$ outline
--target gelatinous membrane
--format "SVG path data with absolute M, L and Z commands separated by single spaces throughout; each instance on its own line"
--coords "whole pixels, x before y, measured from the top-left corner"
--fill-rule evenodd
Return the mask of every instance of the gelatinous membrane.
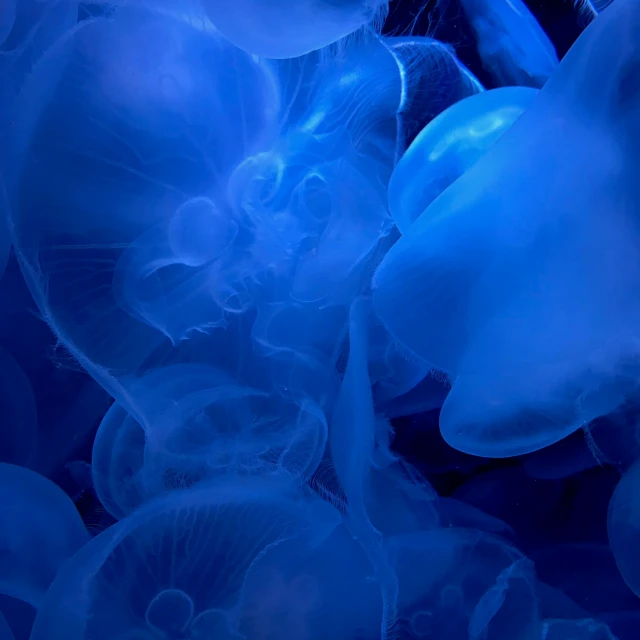
M 522 114 L 531 104 L 539 90 L 527 87 L 506 87 L 491 90 L 471 96 L 459 101 L 437 115 L 419 134 L 397 164 L 389 184 L 389 206 L 395 222 L 401 233 L 406 233 L 410 226 L 437 197 L 466 171 L 474 165 L 482 156 Z
M 38 439 L 37 425 L 36 401 L 31 383 L 21 368 L 15 360 L 4 348 L 0 347 L 0 414 L 2 418 L 0 424 L 0 462 L 5 462 L 27 466 L 34 461 L 34 455 Z
M 61 564 L 78 550 L 89 538 L 79 513 L 67 495 L 49 480 L 30 470 L 9 464 L 0 463 L 0 587 L 0 593 L 25 601 L 37 607 L 55 576 Z
M 453 47 L 430 37 L 406 37 L 383 37 L 383 41 L 392 53 L 398 65 L 402 84 L 398 114 L 397 155 L 401 156 L 428 122 L 447 107 L 468 96 L 484 91 L 482 84 L 457 57 Z
M 384 613 L 381 630 L 383 639 L 395 623 L 397 592 L 397 579 L 382 547 L 382 537 L 370 520 L 367 503 L 370 499 L 370 481 L 371 459 L 375 448 L 376 423 L 368 367 L 368 344 L 367 331 L 370 301 L 364 298 L 357 298 L 351 307 L 349 326 L 349 357 L 340 392 L 333 410 L 330 431 L 330 444 L 332 461 L 339 482 L 347 501 L 347 523 L 353 534 L 359 541 L 375 568 L 384 599 Z
M 638 539 L 640 535 L 640 462 L 636 462 L 625 474 L 618 484 L 610 501 L 607 526 L 610 545 L 620 572 L 628 586 L 636 595 L 640 596 L 640 551 L 638 547 Z
M 376 584 L 368 579 L 372 568 L 345 529 L 336 510 L 317 498 L 299 494 L 274 480 L 235 479 L 170 495 L 149 503 L 92 540 L 60 571 L 39 610 L 31 636 L 36 640 L 126 639 L 149 640 L 160 637 L 202 640 L 213 638 L 258 638 L 264 632 L 287 629 L 283 637 L 336 638 L 347 640 L 354 637 L 355 628 L 374 629 L 380 624 L 380 594 Z M 303 628 L 309 635 L 297 634 Z
M 544 31 L 522 0 L 460 0 L 461 7 L 476 36 L 478 51 L 485 67 L 494 77 L 498 85 L 517 85 L 542 87 L 558 65 L 558 58 L 553 45 Z
M 366 25 L 379 26 L 386 15 L 388 0 L 281 0 L 242 0 L 232 3 L 221 0 L 203 0 L 202 4 L 218 30 L 233 44 L 250 53 L 270 58 L 294 58 L 329 45 L 359 30 Z
M 239 273 L 228 269 L 229 246 L 242 231 L 225 198 L 227 178 L 237 164 L 271 139 L 280 102 L 273 74 L 264 62 L 248 56 L 225 41 L 192 5 L 179 13 L 153 9 L 138 1 L 115 7 L 108 16 L 80 22 L 35 68 L 18 99 L 20 115 L 12 129 L 8 148 L 14 161 L 5 174 L 17 253 L 39 307 L 60 339 L 125 408 L 135 413 L 127 382 L 164 360 L 172 344 L 192 340 L 221 323 Z M 54 88 L 46 83 L 52 70 L 63 69 Z
M 397 572 L 400 586 L 398 603 L 399 619 L 397 626 L 398 636 L 418 639 L 445 638 L 452 640 L 467 640 L 471 637 L 504 638 L 499 635 L 491 635 L 493 622 L 498 632 L 500 624 L 508 620 L 521 622 L 511 629 L 516 637 L 529 638 L 524 630 L 536 627 L 535 581 L 530 563 L 511 545 L 495 536 L 472 529 L 456 528 L 439 528 L 428 531 L 391 537 L 387 542 L 390 558 Z M 502 584 L 507 574 L 511 578 L 506 582 L 500 596 L 494 597 L 498 584 Z M 474 635 L 477 628 L 481 635 Z
M 636 389 L 637 361 L 636 328 L 640 319 L 640 310 L 635 293 L 640 273 L 638 232 L 634 214 L 639 194 L 632 168 L 636 163 L 640 104 L 633 79 L 640 63 L 633 30 L 640 25 L 640 11 L 634 2 L 618 0 L 585 30 L 532 105 L 478 162 L 433 202 L 384 258 L 374 277 L 374 306 L 390 333 L 418 356 L 457 377 L 440 415 L 441 432 L 449 445 L 471 454 L 498 457 L 528 453 L 556 442 L 590 421 L 615 409 Z

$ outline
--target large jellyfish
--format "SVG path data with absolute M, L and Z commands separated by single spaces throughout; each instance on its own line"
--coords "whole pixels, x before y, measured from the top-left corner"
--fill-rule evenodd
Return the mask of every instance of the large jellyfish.
M 371 568 L 357 544 L 347 535 L 336 510 L 318 499 L 302 495 L 275 481 L 231 479 L 220 484 L 193 488 L 150 503 L 93 539 L 61 570 L 38 611 L 31 638 L 49 640 L 186 638 L 193 640 L 211 638 L 252 640 L 271 636 L 279 629 L 282 637 L 333 638 L 352 639 L 356 629 L 374 630 L 380 623 L 380 595 L 376 584 L 368 579 Z
M 234 48 L 194 13 L 176 15 L 135 2 L 116 6 L 109 15 L 79 22 L 36 66 L 18 97 L 20 115 L 10 133 L 8 149 L 14 160 L 4 173 L 16 249 L 29 285 L 42 312 L 62 342 L 109 392 L 135 414 L 130 388 L 138 377 L 166 358 L 173 344 L 188 342 L 222 325 L 221 310 L 229 308 L 237 273 L 227 270 L 230 247 L 242 233 L 226 201 L 227 178 L 236 165 L 271 139 L 280 101 L 273 74 L 266 64 Z M 54 88 L 45 81 L 62 66 Z M 247 243 L 247 220 L 239 243 Z M 196 224 L 186 231 L 185 215 Z
M 476 162 L 522 114 L 531 104 L 539 91 L 528 87 L 504 87 L 473 95 L 455 103 L 435 117 L 419 134 L 397 164 L 389 184 L 389 206 L 395 222 L 401 233 L 405 233 L 410 226 L 431 203 L 439 195 Z
M 77 510 L 66 494 L 49 480 L 30 470 L 9 464 L 0 463 L 0 593 L 14 597 L 37 607 L 56 575 L 61 564 L 78 550 L 90 538 Z
M 614 410 L 637 388 L 637 328 L 640 323 L 640 307 L 636 294 L 640 272 L 637 212 L 640 195 L 634 173 L 640 146 L 640 107 L 635 80 L 640 60 L 635 34 L 640 26 L 640 7 L 633 1 L 618 0 L 586 29 L 532 105 L 479 162 L 436 199 L 385 257 L 374 278 L 374 304 L 383 322 L 395 338 L 420 357 L 456 377 L 439 419 L 442 434 L 450 445 L 468 453 L 498 457 L 527 453 L 556 442 L 591 420 Z
M 233 3 L 222 0 L 201 0 L 208 15 L 219 31 L 233 44 L 250 53 L 271 58 L 293 58 L 327 46 L 369 25 L 374 29 L 382 23 L 387 11 L 388 0 L 241 0 Z
M 553 45 L 544 31 L 522 0 L 461 0 L 461 7 L 476 35 L 478 51 L 486 68 L 494 77 L 498 85 L 520 85 L 536 87 L 542 87 L 558 65 L 558 58 Z

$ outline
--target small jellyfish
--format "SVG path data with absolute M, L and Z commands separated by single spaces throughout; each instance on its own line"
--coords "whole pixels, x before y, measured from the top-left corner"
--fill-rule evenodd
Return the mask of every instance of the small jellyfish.
M 460 0 L 461 7 L 476 36 L 478 51 L 485 67 L 494 77 L 498 85 L 519 85 L 541 88 L 558 65 L 558 58 L 553 45 L 544 31 L 522 0 Z
M 637 327 L 640 322 L 640 308 L 635 293 L 640 275 L 640 256 L 635 214 L 639 194 L 633 168 L 637 163 L 640 107 L 633 79 L 639 68 L 635 34 L 640 26 L 638 3 L 618 0 L 583 32 L 532 105 L 471 169 L 440 194 L 385 256 L 373 279 L 373 303 L 385 327 L 401 344 L 455 379 L 440 416 L 441 433 L 450 445 L 472 455 L 502 457 L 529 453 L 555 443 L 587 423 L 618 408 L 637 390 Z
M 209 17 L 216 27 L 227 39 L 240 48 L 250 53 L 269 58 L 294 58 L 334 43 L 368 25 L 380 26 L 386 15 L 388 0 L 242 0 L 232 3 L 221 0 L 204 0 L 203 5 Z
M 0 532 L 0 593 L 14 597 L 37 607 L 56 575 L 61 564 L 88 541 L 89 536 L 80 516 L 74 505 L 66 494 L 49 480 L 30 470 L 9 464 L 0 463 L 0 521 L 2 525 Z
M 419 134 L 397 164 L 389 183 L 389 206 L 395 222 L 401 233 L 405 233 L 411 225 L 436 198 L 466 171 L 476 163 L 482 156 L 529 107 L 538 93 L 536 89 L 525 87 L 505 87 L 491 90 L 467 97 L 454 104 L 435 117 Z
M 617 486 L 610 501 L 608 513 L 607 526 L 610 545 L 620 573 L 631 590 L 640 598 L 640 550 L 638 543 L 640 536 L 640 462 L 636 462 L 624 475 Z

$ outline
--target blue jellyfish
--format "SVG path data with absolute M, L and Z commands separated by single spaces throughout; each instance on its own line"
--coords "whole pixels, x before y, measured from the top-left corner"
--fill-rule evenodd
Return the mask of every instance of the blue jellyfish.
M 541 88 L 558 65 L 558 58 L 553 45 L 541 27 L 522 0 L 460 0 L 461 7 L 476 36 L 478 51 L 485 67 L 494 77 L 498 85 L 519 85 Z
M 191 489 L 154 500 L 93 539 L 61 570 L 40 607 L 33 627 L 32 638 L 79 640 L 87 638 L 141 640 L 183 638 L 202 640 L 213 637 L 234 640 L 263 637 L 258 630 L 289 629 L 285 637 L 306 637 L 295 633 L 300 627 L 309 631 L 311 639 L 333 637 L 347 640 L 354 628 L 374 629 L 380 618 L 380 595 L 377 586 L 367 579 L 372 567 L 345 530 L 336 511 L 322 500 L 299 493 L 273 479 L 269 481 L 229 478 L 223 482 Z
M 388 46 L 398 65 L 401 79 L 401 93 L 398 111 L 397 153 L 400 157 L 426 124 L 442 111 L 463 98 L 484 91 L 484 87 L 472 73 L 460 62 L 451 46 L 430 37 L 414 37 L 404 36 L 383 38 L 383 42 Z
M 430 638 L 445 638 L 453 640 L 467 640 L 471 637 L 505 638 L 497 632 L 508 628 L 508 637 L 533 639 L 535 630 L 539 627 L 535 587 L 535 574 L 529 561 L 509 543 L 493 535 L 476 530 L 461 528 L 436 528 L 432 530 L 390 537 L 387 541 L 389 557 L 398 574 L 399 588 L 397 630 L 400 636 L 418 640 Z M 497 634 L 492 635 L 494 625 Z
M 459 177 L 479 160 L 482 156 L 522 114 L 531 104 L 538 91 L 527 87 L 504 87 L 473 95 L 457 102 L 434 118 L 419 134 L 397 164 L 389 184 L 389 206 L 395 222 L 401 233 L 406 233 L 410 226 L 435 199 Z
M 640 264 L 633 212 L 638 195 L 632 171 L 637 153 L 639 107 L 632 78 L 638 67 L 633 28 L 640 24 L 640 12 L 632 1 L 619 0 L 586 29 L 532 105 L 482 159 L 439 196 L 386 255 L 374 277 L 373 303 L 384 325 L 397 340 L 420 357 L 456 378 L 440 415 L 440 430 L 449 445 L 471 454 L 498 457 L 529 453 L 558 441 L 598 416 L 606 415 L 625 402 L 637 388 L 636 335 L 640 312 L 634 293 Z
M 236 219 L 226 197 L 228 176 L 241 161 L 273 140 L 279 106 L 278 86 L 269 65 L 234 48 L 191 5 L 181 13 L 140 3 L 116 3 L 109 14 L 81 21 L 35 67 L 18 96 L 19 114 L 7 142 L 14 161 L 4 174 L 17 255 L 40 310 L 64 345 L 129 412 L 136 413 L 129 385 L 165 359 L 173 344 L 188 342 L 223 325 L 222 315 L 238 279 L 253 277 L 228 265 L 238 263 L 234 240 L 246 242 L 250 222 Z M 60 75 L 53 88 L 46 85 L 52 68 Z M 40 189 L 28 187 L 36 181 Z
M 38 430 L 36 402 L 31 383 L 21 368 L 15 360 L 4 348 L 0 347 L 0 412 L 2 419 L 0 426 L 0 462 L 4 462 L 26 466 L 35 462 L 34 458 L 38 440 Z
M 56 575 L 61 564 L 87 542 L 89 537 L 79 513 L 66 494 L 49 480 L 30 470 L 9 464 L 0 463 L 0 509 L 2 528 L 0 535 L 0 593 L 19 599 L 37 607 Z
M 640 597 L 640 552 L 638 548 L 638 538 L 640 534 L 640 462 L 636 462 L 624 475 L 615 489 L 609 505 L 607 524 L 608 533 L 611 549 L 614 555 L 620 573 L 631 590 Z
M 209 17 L 219 31 L 231 42 L 249 53 L 271 58 L 293 58 L 327 46 L 369 25 L 374 29 L 381 25 L 386 15 L 389 0 L 293 0 L 244 0 L 234 3 L 229 3 L 222 0 L 203 0 L 203 5 Z

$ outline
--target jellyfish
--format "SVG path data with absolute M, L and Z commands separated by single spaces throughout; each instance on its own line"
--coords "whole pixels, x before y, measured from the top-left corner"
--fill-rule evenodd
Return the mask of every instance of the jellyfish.
M 272 140 L 280 107 L 276 79 L 267 64 L 232 47 L 191 4 L 181 13 L 141 3 L 116 3 L 109 14 L 82 20 L 36 65 L 18 96 L 19 112 L 6 147 L 14 159 L 4 176 L 16 252 L 40 310 L 62 343 L 129 412 L 137 413 L 129 385 L 165 359 L 175 343 L 183 345 L 222 325 L 232 282 L 223 260 L 237 236 L 246 235 L 248 222 L 235 219 L 226 199 L 227 179 L 236 166 Z M 63 61 L 61 74 L 49 92 L 45 80 Z
M 377 586 L 366 579 L 372 569 L 342 525 L 338 514 L 329 504 L 272 479 L 227 478 L 222 482 L 193 488 L 153 500 L 92 540 L 60 571 L 38 611 L 32 634 L 33 639 L 149 639 L 158 637 L 199 639 L 261 637 L 247 632 L 257 624 L 274 629 L 284 622 L 279 614 L 286 612 L 292 629 L 302 626 L 312 630 L 311 638 L 351 638 L 340 630 L 361 624 L 374 628 L 380 598 Z M 333 605 L 339 605 L 348 619 L 332 619 Z M 359 612 L 348 610 L 352 603 L 359 604 Z M 334 591 L 344 578 L 345 590 Z
M 0 412 L 2 416 L 2 422 L 0 428 L 0 462 L 4 462 L 26 466 L 34 463 L 35 452 L 38 442 L 38 431 L 36 401 L 31 383 L 21 368 L 15 360 L 4 348 L 0 347 Z
M 469 620 L 469 640 L 496 638 L 496 640 L 507 637 L 525 640 L 538 640 L 542 635 L 542 622 L 535 590 L 536 579 L 533 563 L 524 557 L 500 572 L 494 583 L 479 600 Z
M 607 522 L 608 534 L 611 548 L 620 573 L 628 586 L 636 595 L 640 596 L 640 554 L 637 547 L 637 541 L 640 534 L 640 501 L 638 497 L 640 490 L 640 462 L 636 462 L 624 475 L 617 486 L 610 501 Z
M 480 627 L 486 631 L 485 622 L 490 625 L 494 620 L 497 625 L 509 620 L 516 623 L 516 627 L 506 633 L 511 638 L 511 631 L 522 630 L 522 634 L 512 636 L 527 638 L 526 631 L 531 620 L 531 629 L 536 629 L 535 577 L 529 561 L 510 544 L 496 536 L 476 530 L 461 528 L 435 528 L 431 530 L 395 536 L 388 539 L 387 544 L 390 560 L 397 571 L 399 586 L 397 631 L 404 637 L 415 639 L 438 638 L 467 639 Z M 495 592 L 506 576 L 511 576 L 500 596 Z M 429 567 L 424 572 L 418 567 Z M 495 611 L 494 615 L 490 616 L 489 611 Z
M 80 515 L 67 495 L 49 480 L 28 469 L 0 462 L 0 505 L 2 528 L 0 540 L 0 593 L 19 599 L 36 607 L 40 604 L 44 595 L 63 562 L 83 546 L 89 537 Z
M 539 91 L 528 87 L 504 87 L 472 95 L 459 101 L 437 115 L 419 134 L 397 164 L 389 183 L 389 206 L 396 225 L 401 233 L 406 233 L 412 224 L 438 196 L 479 160 L 482 156 L 522 114 L 530 106 Z
M 385 256 L 373 280 L 373 301 L 381 320 L 394 337 L 417 356 L 455 378 L 440 415 L 440 430 L 449 445 L 474 455 L 501 457 L 529 453 L 557 442 L 590 421 L 620 407 L 637 390 L 637 329 L 640 312 L 634 293 L 640 264 L 634 214 L 638 197 L 632 170 L 637 153 L 638 107 L 632 79 L 638 65 L 633 30 L 640 22 L 640 13 L 634 3 L 619 0 L 586 29 L 532 105 L 482 158 L 436 199 Z
M 461 7 L 476 36 L 478 51 L 485 67 L 494 77 L 498 85 L 519 85 L 540 88 L 553 73 L 558 64 L 558 58 L 553 45 L 544 31 L 522 0 L 461 0 Z
M 441 112 L 458 101 L 471 95 L 484 91 L 484 87 L 465 65 L 458 59 L 452 47 L 438 40 L 428 37 L 405 37 L 388 37 L 383 39 L 397 62 L 402 82 L 400 104 L 398 110 L 397 157 L 401 156 L 428 122 Z
M 204 0 L 203 4 L 209 17 L 216 27 L 229 41 L 249 53 L 269 58 L 294 58 L 334 43 L 369 25 L 374 29 L 382 24 L 387 11 L 388 0 L 321 0 L 317 1 L 305 0 L 245 0 L 232 4 L 219 0 Z

